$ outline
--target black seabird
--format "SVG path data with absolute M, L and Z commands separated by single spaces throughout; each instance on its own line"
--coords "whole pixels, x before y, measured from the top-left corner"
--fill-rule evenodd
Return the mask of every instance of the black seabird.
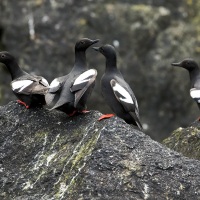
M 98 72 L 94 69 L 89 69 L 88 71 L 86 60 L 86 55 L 85 53 L 86 49 L 100 40 L 93 40 L 86 38 L 84 38 L 76 42 L 75 49 L 75 63 L 70 73 L 64 76 L 54 79 L 50 85 L 50 88 L 48 92 L 45 97 L 47 104 L 52 109 L 57 109 L 64 112 L 70 116 L 71 116 L 78 112 L 83 112 L 86 108 L 86 102 L 91 93 L 93 88 L 95 84 L 95 80 Z
M 40 76 L 32 75 L 29 74 L 22 70 L 19 66 L 15 58 L 9 52 L 3 51 L 4 52 L 0 52 L 0 62 L 6 65 L 7 68 L 11 75 L 12 79 L 11 85 L 13 93 L 19 98 L 18 103 L 23 104 L 26 108 L 35 107 L 40 107 L 46 104 L 45 100 L 45 96 L 44 96 L 48 89 L 49 84 L 48 83 L 46 79 Z
M 200 69 L 198 64 L 193 59 L 187 58 L 189 59 L 185 59 L 182 61 L 177 63 L 173 63 L 170 65 L 180 67 L 187 69 L 189 73 L 190 77 L 190 84 L 191 82 L 190 91 L 190 96 L 195 100 L 198 105 L 198 106 L 200 110 Z
M 106 67 L 104 75 L 102 77 L 101 82 L 101 86 L 102 94 L 105 100 L 110 107 L 117 116 L 125 120 L 128 124 L 132 124 L 138 126 L 142 130 L 142 126 L 139 117 L 139 113 L 138 104 L 135 96 L 132 90 L 128 84 L 126 82 L 123 77 L 121 73 L 117 68 L 117 58 L 115 50 L 113 46 L 109 45 L 105 45 L 101 47 L 92 47 L 97 51 L 98 51 L 104 55 L 106 59 Z M 103 115 L 99 120 L 113 116 L 111 114 L 108 115 Z

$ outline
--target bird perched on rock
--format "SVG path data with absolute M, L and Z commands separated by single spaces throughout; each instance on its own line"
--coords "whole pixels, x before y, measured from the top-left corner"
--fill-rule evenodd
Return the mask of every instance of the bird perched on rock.
M 47 104 L 53 109 L 57 109 L 64 112 L 70 116 L 74 115 L 78 112 L 83 112 L 86 108 L 86 102 L 92 91 L 95 84 L 95 80 L 98 72 L 94 69 L 89 69 L 88 71 L 86 60 L 86 55 L 85 53 L 88 47 L 98 42 L 100 40 L 93 40 L 86 38 L 84 38 L 76 42 L 75 49 L 75 62 L 73 67 L 70 73 L 64 76 L 54 79 L 50 85 L 50 88 L 48 92 L 45 97 Z
M 92 47 L 97 51 L 98 51 L 104 55 L 106 59 L 106 67 L 105 72 L 101 80 L 101 86 L 102 94 L 105 100 L 110 107 L 117 116 L 125 120 L 128 124 L 132 124 L 138 126 L 142 130 L 142 126 L 139 117 L 139 113 L 138 104 L 135 96 L 132 90 L 128 84 L 126 82 L 123 77 L 121 73 L 117 68 L 117 59 L 116 52 L 113 46 L 109 45 L 103 45 L 105 46 L 97 47 Z M 112 117 L 113 115 L 111 114 L 107 114 L 109 115 L 104 115 L 99 118 L 99 120 L 106 118 Z
M 173 63 L 170 65 L 184 68 L 189 71 L 191 87 L 190 92 L 190 96 L 195 100 L 198 105 L 198 106 L 200 110 L 200 69 L 197 63 L 193 59 L 187 58 L 189 59 L 185 59 L 182 61 L 177 63 Z
M 18 98 L 18 103 L 23 104 L 26 108 L 35 107 L 40 107 L 46 104 L 45 99 L 45 94 L 48 90 L 49 85 L 46 79 L 40 76 L 32 75 L 27 73 L 20 68 L 14 56 L 12 56 L 9 52 L 3 51 L 4 52 L 0 52 L 0 62 L 6 65 L 7 68 L 11 75 L 12 79 L 11 86 L 12 86 L 12 90 L 14 93 Z

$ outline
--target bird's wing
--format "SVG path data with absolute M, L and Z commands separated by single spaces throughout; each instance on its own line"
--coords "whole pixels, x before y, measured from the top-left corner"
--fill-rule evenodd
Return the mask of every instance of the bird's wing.
M 24 94 L 26 95 L 35 94 L 39 94 L 44 95 L 48 90 L 48 84 L 47 80 L 42 77 L 36 76 L 29 75 L 31 76 L 26 77 L 28 76 L 21 77 L 12 81 L 11 84 L 12 90 L 16 93 Z
M 190 95 L 199 105 L 200 103 L 200 89 L 195 88 L 191 88 L 190 91 Z
M 44 77 L 40 76 L 35 76 L 34 74 L 32 81 L 33 79 L 34 83 L 32 86 L 32 94 L 46 94 L 49 89 L 49 84 L 48 82 Z
M 68 78 L 68 75 L 60 77 L 54 79 L 51 83 L 49 87 L 48 93 L 45 96 L 45 100 L 48 106 L 52 107 L 56 105 L 60 97 L 61 92 L 64 84 Z
M 58 78 L 55 78 L 51 83 L 49 87 L 49 93 L 55 93 L 61 89 L 62 87 L 62 82 L 60 82 Z
M 119 82 L 114 79 L 113 78 L 110 82 L 111 86 L 115 96 L 121 105 L 122 105 L 126 112 L 130 112 L 129 113 L 134 119 L 140 129 L 142 129 L 142 126 L 139 119 L 139 111 L 138 104 L 136 98 L 134 94 L 130 88 L 129 86 L 127 89 L 127 84 L 125 84 L 126 88 L 121 85 L 120 84 Z
M 94 82 L 96 78 L 97 74 L 97 71 L 95 69 L 91 69 L 89 70 L 88 70 L 79 75 L 75 80 L 73 84 L 70 89 L 71 92 L 76 94 L 75 95 L 74 107 L 76 107 L 81 98 L 87 90 Z
M 136 123 L 140 130 L 143 130 L 143 127 L 140 121 L 139 117 L 139 113 L 137 111 L 135 112 L 129 112 L 129 113 L 134 119 Z
M 129 92 L 114 79 L 113 78 L 110 82 L 111 86 L 116 98 L 117 98 L 117 99 L 122 105 L 127 112 L 134 111 L 137 106 L 137 104 L 132 97 Z
M 47 80 L 43 77 L 41 77 L 39 83 L 46 87 L 49 87 L 49 84 Z

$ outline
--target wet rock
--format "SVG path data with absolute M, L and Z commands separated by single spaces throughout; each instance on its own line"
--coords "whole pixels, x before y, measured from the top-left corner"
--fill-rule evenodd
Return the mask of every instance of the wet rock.
M 63 113 L 56 111 L 49 111 L 46 109 L 32 109 L 26 110 L 23 106 L 19 105 L 15 102 L 10 102 L 8 105 L 0 107 L 0 195 L 1 200 L 14 199 L 33 200 L 66 199 L 70 200 L 79 199 L 113 199 L 117 200 L 126 199 L 198 199 L 200 195 L 199 187 L 200 183 L 200 162 L 183 156 L 154 141 L 148 136 L 116 117 L 106 120 L 100 122 L 96 119 L 102 114 L 96 111 L 91 111 L 90 113 L 69 118 Z
M 181 127 L 176 130 L 172 132 L 171 136 L 165 139 L 163 142 L 167 147 L 181 153 L 185 156 L 199 160 L 200 160 L 200 124 L 199 120 L 197 120 L 188 127 L 187 128 L 183 128 Z

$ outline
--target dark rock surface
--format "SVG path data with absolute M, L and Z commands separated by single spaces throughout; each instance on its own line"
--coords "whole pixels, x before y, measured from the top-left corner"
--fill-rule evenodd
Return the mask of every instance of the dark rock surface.
M 181 127 L 174 131 L 173 132 L 170 136 L 163 141 L 163 145 L 164 144 L 171 149 L 172 149 L 183 154 L 185 156 L 196 159 L 200 160 L 200 121 L 198 120 L 197 120 L 188 127 L 187 128 L 183 128 Z
M 187 72 L 183 70 L 173 69 L 170 65 L 171 62 L 180 60 L 186 57 L 191 57 L 196 58 L 200 63 L 199 56 L 199 44 L 197 30 L 198 26 L 192 23 L 189 17 L 192 13 L 198 13 L 199 9 L 195 5 L 196 11 L 190 9 L 194 1 L 181 0 L 177 1 L 171 0 L 167 1 L 161 0 L 127 0 L 123 1 L 115 0 L 99 0 L 91 1 L 85 0 L 81 1 L 67 0 L 58 1 L 54 0 L 46 1 L 48 0 L 0 0 L 0 49 L 9 51 L 19 58 L 19 62 L 22 67 L 29 72 L 44 76 L 50 81 L 56 77 L 66 74 L 70 71 L 74 61 L 74 45 L 77 39 L 82 37 L 99 38 L 101 41 L 99 45 L 107 43 L 114 44 L 119 52 L 118 61 L 119 67 L 128 83 L 131 85 L 137 97 L 140 109 L 141 120 L 149 135 L 157 140 L 161 140 L 166 137 L 168 133 L 180 126 L 186 126 L 198 116 L 198 108 L 189 95 L 189 81 Z M 105 61 L 103 57 L 89 48 L 87 54 L 89 66 L 98 69 L 98 78 L 96 86 L 88 105 L 90 109 L 99 110 L 104 113 L 108 113 L 110 110 L 101 97 L 99 82 L 104 70 Z M 10 77 L 0 67 L 0 101 L 1 105 L 15 99 L 9 87 Z
M 77 199 L 114 200 L 131 199 L 135 200 L 146 199 L 157 199 L 161 200 L 168 199 L 191 199 L 195 200 L 200 198 L 200 162 L 183 156 L 154 141 L 148 136 L 127 124 L 122 120 L 116 117 L 104 121 L 98 122 L 99 112 L 91 111 L 90 113 L 69 118 L 63 113 L 55 111 L 51 112 L 45 109 L 32 109 L 28 110 L 14 102 L 10 102 L 8 105 L 0 107 L 0 199 L 3 200 L 13 199 L 18 200 L 39 200 L 62 199 L 73 200 Z

